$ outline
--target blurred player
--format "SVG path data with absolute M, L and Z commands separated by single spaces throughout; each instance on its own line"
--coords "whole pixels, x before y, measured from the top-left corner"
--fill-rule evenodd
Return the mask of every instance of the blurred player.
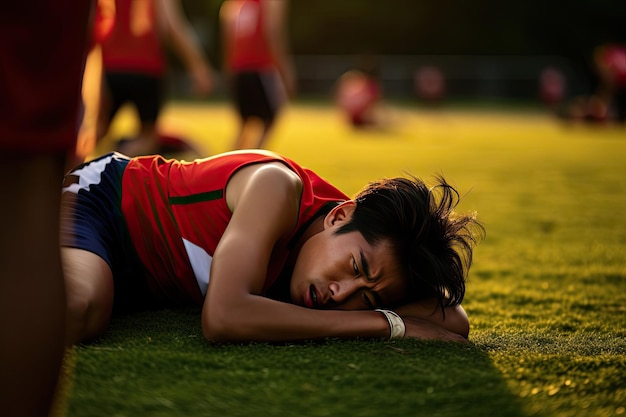
M 201 95 L 208 94 L 212 88 L 212 70 L 181 11 L 180 0 L 115 0 L 116 17 L 112 32 L 101 44 L 102 58 L 104 73 L 103 77 L 104 85 L 99 113 L 98 130 L 98 140 L 107 134 L 110 124 L 121 106 L 131 102 L 135 107 L 140 120 L 140 129 L 136 136 L 120 145 L 120 150 L 129 155 L 135 155 L 160 152 L 161 140 L 157 127 L 157 121 L 164 102 L 164 80 L 166 65 L 164 46 L 166 41 L 172 45 L 189 71 L 193 83 L 194 93 Z
M 539 79 L 539 96 L 542 102 L 549 108 L 555 110 L 562 104 L 565 98 L 566 90 L 566 81 L 565 77 L 561 71 L 552 67 L 547 67 L 541 73 Z
M 374 75 L 358 70 L 350 70 L 341 76 L 337 82 L 335 94 L 335 101 L 342 112 L 350 124 L 356 128 L 375 127 L 379 127 L 384 124 L 380 112 L 381 88 L 379 81 Z
M 65 292 L 59 248 L 59 221 L 60 187 L 67 154 L 74 151 L 79 120 L 81 82 L 88 42 L 88 24 L 93 3 L 86 0 L 39 0 L 34 2 L 4 1 L 0 3 L 0 126 L 0 193 L 2 200 L 0 207 L 0 333 L 0 416 L 48 416 L 64 351 L 65 309 Z
M 616 121 L 622 124 L 626 121 L 626 45 L 614 44 L 603 44 L 594 49 L 592 58 L 594 69 L 597 76 L 598 86 L 592 94 L 576 96 L 558 108 L 557 115 L 567 121 L 580 122 L 602 125 Z
M 68 169 L 82 162 L 94 152 L 97 140 L 97 129 L 102 87 L 102 57 L 100 44 L 105 41 L 112 32 L 115 21 L 115 0 L 97 0 L 92 35 L 92 40 L 87 57 L 83 77 L 82 89 L 83 113 L 76 146 L 75 158 L 69 162 Z
M 289 97 L 295 93 L 295 76 L 287 45 L 286 25 L 288 0 L 225 0 L 220 11 L 220 18 L 224 56 L 224 69 L 232 91 L 233 98 L 240 120 L 237 134 L 233 145 L 233 149 L 256 148 L 265 147 L 276 118 Z
M 597 47 L 594 53 L 594 61 L 599 78 L 600 84 L 597 94 L 599 98 L 603 100 L 611 113 L 613 118 L 621 123 L 626 122 L 626 45 L 616 44 L 608 44 Z
M 419 68 L 414 75 L 414 83 L 416 93 L 419 99 L 428 104 L 432 105 L 439 104 L 445 98 L 446 92 L 446 80 L 441 70 L 435 66 L 428 65 Z
M 391 124 L 391 114 L 383 99 L 383 91 L 380 77 L 379 64 L 376 57 L 371 55 L 366 55 L 360 57 L 355 69 L 346 72 L 338 79 L 335 89 L 335 102 L 347 120 L 349 124 L 356 128 L 385 128 Z

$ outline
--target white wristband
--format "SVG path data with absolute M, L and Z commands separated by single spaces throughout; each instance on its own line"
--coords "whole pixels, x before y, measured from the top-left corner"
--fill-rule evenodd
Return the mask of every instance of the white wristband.
M 405 324 L 400 316 L 396 313 L 394 311 L 381 309 L 374 310 L 384 314 L 389 324 L 390 328 L 390 339 L 403 338 L 405 334 L 406 330 Z

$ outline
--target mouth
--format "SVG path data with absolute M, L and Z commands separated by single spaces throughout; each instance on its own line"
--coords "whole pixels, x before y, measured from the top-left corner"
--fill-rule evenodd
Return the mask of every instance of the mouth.
M 315 287 L 312 283 L 309 289 L 309 291 L 310 299 L 312 303 L 312 307 L 315 308 L 319 308 L 319 306 L 318 295 Z

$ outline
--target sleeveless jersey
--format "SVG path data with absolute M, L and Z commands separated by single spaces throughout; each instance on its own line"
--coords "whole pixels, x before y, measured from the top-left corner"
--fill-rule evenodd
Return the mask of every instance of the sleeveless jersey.
M 162 75 L 165 69 L 165 59 L 155 12 L 154 0 L 115 0 L 115 21 L 111 31 L 102 43 L 102 59 L 105 70 L 119 72 L 138 72 L 158 76 Z
M 268 151 L 256 150 L 252 151 L 232 152 L 192 162 L 166 160 L 159 156 L 133 158 L 129 163 L 122 178 L 122 210 L 134 246 L 146 270 L 148 284 L 154 296 L 183 303 L 202 303 L 210 277 L 210 268 L 214 252 L 231 218 L 231 213 L 225 200 L 225 188 L 232 175 L 242 167 L 257 163 L 282 162 L 301 177 L 303 187 L 297 224 L 292 234 L 278 241 L 272 253 L 263 290 L 267 290 L 277 279 L 289 254 L 291 241 L 326 204 L 347 200 L 348 196 L 308 169 L 299 166 L 295 162 Z
M 265 33 L 262 0 L 245 0 L 243 1 L 238 1 L 228 6 L 233 8 L 233 18 L 228 25 L 228 31 L 230 39 L 228 55 L 228 66 L 234 71 L 254 71 L 270 69 L 274 67 L 274 62 Z

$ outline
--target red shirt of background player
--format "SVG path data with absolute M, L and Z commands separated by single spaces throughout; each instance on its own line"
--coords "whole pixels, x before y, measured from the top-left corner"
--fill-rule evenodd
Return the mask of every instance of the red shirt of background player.
M 622 45 L 607 45 L 601 48 L 598 59 L 598 65 L 610 74 L 611 80 L 616 86 L 626 87 L 626 46 Z
M 165 59 L 156 18 L 154 1 L 150 0 L 115 0 L 115 22 L 110 33 L 102 43 L 102 56 L 104 68 L 108 71 L 119 72 L 138 72 L 158 76 L 162 75 L 165 69 Z

